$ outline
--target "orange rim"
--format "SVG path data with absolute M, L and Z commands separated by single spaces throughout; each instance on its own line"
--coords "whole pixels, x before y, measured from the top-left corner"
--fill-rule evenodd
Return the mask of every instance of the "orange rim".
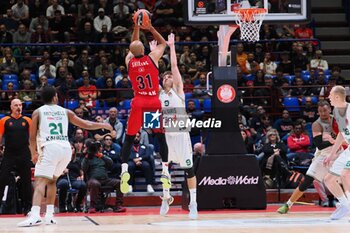
M 241 20 L 245 22 L 253 21 L 255 15 L 262 15 L 266 14 L 267 10 L 263 8 L 250 8 L 248 9 L 240 9 L 233 11 L 237 14 L 241 15 Z

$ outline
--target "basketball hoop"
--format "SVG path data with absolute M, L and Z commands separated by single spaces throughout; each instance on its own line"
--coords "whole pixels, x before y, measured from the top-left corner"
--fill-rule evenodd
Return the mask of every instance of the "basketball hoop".
M 259 41 L 259 32 L 264 18 L 267 12 L 267 10 L 263 8 L 243 8 L 239 9 L 235 8 L 233 12 L 237 19 L 236 20 L 236 24 L 240 27 L 241 35 L 241 40 L 243 40 L 253 42 Z

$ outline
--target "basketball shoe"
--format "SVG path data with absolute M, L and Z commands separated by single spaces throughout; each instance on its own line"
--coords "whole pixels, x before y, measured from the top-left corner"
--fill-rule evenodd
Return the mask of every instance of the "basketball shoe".
M 174 199 L 171 195 L 169 198 L 167 198 L 161 197 L 162 201 L 162 203 L 160 209 L 160 214 L 161 216 L 165 216 L 168 212 L 169 210 L 169 206 L 173 203 Z
M 189 208 L 189 215 L 188 215 L 190 219 L 197 219 L 198 217 L 197 203 L 190 203 Z
M 120 189 L 123 194 L 125 194 L 129 192 L 129 186 L 128 182 L 130 178 L 130 176 L 129 172 L 125 171 L 127 172 L 123 172 L 121 175 L 120 185 Z
M 40 216 L 34 216 L 30 211 L 27 215 L 27 219 L 17 224 L 18 227 L 29 227 L 34 226 L 41 225 L 43 222 Z
M 48 225 L 57 224 L 57 222 L 54 218 L 53 214 L 48 214 L 46 213 L 44 218 L 45 220 L 45 224 Z
M 277 211 L 278 213 L 283 214 L 287 214 L 289 210 L 289 206 L 287 204 L 283 204 Z
M 333 212 L 331 216 L 330 215 L 331 220 L 338 220 L 342 218 L 348 214 L 350 213 L 350 206 L 349 204 L 347 205 L 337 205 L 337 207 L 335 211 Z

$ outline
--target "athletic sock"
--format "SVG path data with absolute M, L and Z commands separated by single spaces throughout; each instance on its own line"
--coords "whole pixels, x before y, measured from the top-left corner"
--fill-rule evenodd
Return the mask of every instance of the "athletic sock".
M 293 202 L 289 199 L 286 204 L 287 204 L 290 209 L 293 205 L 295 203 Z
M 53 215 L 54 213 L 54 205 L 47 205 L 46 208 L 46 214 Z
M 32 206 L 31 211 L 31 215 L 33 216 L 40 217 L 40 206 Z
M 170 190 L 168 189 L 163 189 L 163 198 L 167 199 L 170 198 Z
M 190 197 L 190 204 L 195 203 L 196 203 L 196 188 L 192 189 L 189 189 Z
M 122 163 L 122 169 L 121 173 L 123 173 L 128 171 L 128 164 L 126 163 Z
M 337 198 L 340 204 L 344 206 L 348 205 L 349 203 L 349 202 L 345 195 L 342 196 L 338 198 Z
M 168 175 L 169 173 L 168 166 L 168 162 L 162 162 L 162 173 L 164 173 Z

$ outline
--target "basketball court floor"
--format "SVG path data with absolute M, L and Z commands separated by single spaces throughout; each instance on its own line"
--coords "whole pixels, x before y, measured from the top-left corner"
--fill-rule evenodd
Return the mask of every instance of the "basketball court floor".
M 0 216 L 0 232 L 65 232 L 123 232 L 182 233 L 188 232 L 195 233 L 201 233 L 212 232 L 219 233 L 224 232 L 247 233 L 258 233 L 262 232 L 267 233 L 315 233 L 338 233 L 348 232 L 350 226 L 349 217 L 336 221 L 329 220 L 330 214 L 335 208 L 325 208 L 314 206 L 293 206 L 292 212 L 286 215 L 281 215 L 275 212 L 278 206 L 272 205 L 265 210 L 224 210 L 200 211 L 199 220 L 189 220 L 187 216 L 187 212 L 176 206 L 171 208 L 167 217 L 163 217 L 158 214 L 159 208 L 154 207 L 148 208 L 128 208 L 127 212 L 121 214 L 111 213 L 89 214 L 57 214 L 58 225 L 44 225 L 26 228 L 19 228 L 15 225 L 25 217 L 21 216 Z

